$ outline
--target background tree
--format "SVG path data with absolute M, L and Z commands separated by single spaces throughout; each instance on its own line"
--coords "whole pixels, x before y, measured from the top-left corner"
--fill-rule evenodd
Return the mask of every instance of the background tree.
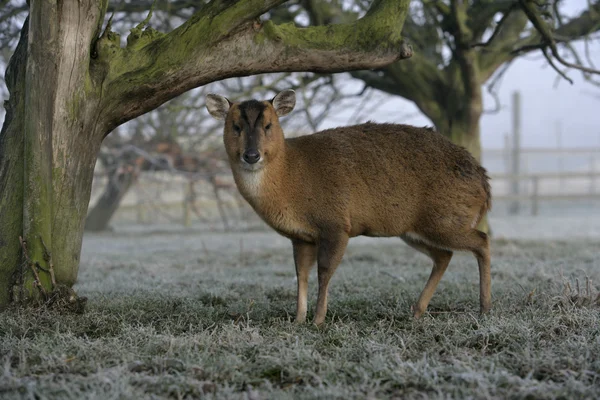
M 124 47 L 118 35 L 111 30 L 111 20 L 103 30 L 107 1 L 82 0 L 75 2 L 61 2 L 32 0 L 19 42 L 7 68 L 6 81 L 10 96 L 0 137 L 0 306 L 5 306 L 10 300 L 41 299 L 51 301 L 58 287 L 69 288 L 76 281 L 84 225 L 89 199 L 94 167 L 102 140 L 117 126 L 151 110 L 186 91 L 225 78 L 269 72 L 311 71 L 329 72 L 380 67 L 412 53 L 401 39 L 401 31 L 408 7 L 408 0 L 375 0 L 365 16 L 351 23 L 305 28 L 259 20 L 260 16 L 284 2 L 279 0 L 212 1 L 203 5 L 185 22 L 168 33 L 161 33 L 147 26 L 151 15 L 131 30 Z
M 594 39 L 593 34 L 600 31 L 600 1 L 590 1 L 587 9 L 574 18 L 568 19 L 561 8 L 563 1 L 536 2 L 531 0 L 424 0 L 412 2 L 402 33 L 415 48 L 415 55 L 407 63 L 393 63 L 378 69 L 350 72 L 351 76 L 360 80 L 367 86 L 410 100 L 432 121 L 438 131 L 451 138 L 454 142 L 464 146 L 480 160 L 481 155 L 480 132 L 480 121 L 483 111 L 483 86 L 487 83 L 492 95 L 502 75 L 515 59 L 531 52 L 541 52 L 550 64 L 564 78 L 569 79 L 561 68 L 579 69 L 587 79 L 600 72 L 594 69 L 589 57 L 580 56 L 572 45 L 573 41 Z M 365 1 L 355 0 L 352 7 L 345 6 L 345 1 L 333 0 L 320 2 L 306 0 L 298 2 L 305 10 L 311 24 L 323 24 L 350 19 L 365 7 Z

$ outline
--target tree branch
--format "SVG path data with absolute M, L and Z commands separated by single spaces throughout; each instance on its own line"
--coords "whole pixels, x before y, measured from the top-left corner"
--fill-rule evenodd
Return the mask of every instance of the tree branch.
M 398 95 L 414 102 L 423 113 L 433 120 L 441 118 L 441 110 L 439 105 L 436 101 L 440 93 L 446 92 L 449 86 L 442 72 L 433 64 L 419 53 L 415 53 L 411 59 L 404 62 L 397 62 L 385 67 L 380 71 L 354 71 L 350 73 L 352 77 L 362 80 L 368 86 L 390 94 Z
M 572 19 L 566 23 L 561 25 L 556 29 L 555 34 L 565 38 L 570 38 L 570 40 L 581 38 L 589 34 L 600 30 L 600 1 L 596 1 L 593 5 L 590 0 L 588 9 L 584 11 L 577 17 Z
M 109 12 L 128 12 L 126 13 L 143 12 L 148 11 L 152 6 L 154 0 L 134 0 L 127 2 L 122 1 L 122 2 L 115 4 L 111 4 L 107 7 Z M 153 8 L 156 10 L 173 12 L 185 8 L 197 8 L 204 4 L 197 0 L 173 0 L 175 1 L 160 2 Z
M 541 48 L 542 52 L 549 64 L 562 78 L 566 80 L 571 84 L 573 84 L 573 80 L 568 77 L 565 73 L 558 68 L 554 63 L 546 48 Z
M 489 39 L 485 42 L 479 42 L 471 45 L 471 47 L 485 47 L 489 45 L 494 41 L 500 32 L 505 22 L 507 21 L 513 10 L 513 7 L 510 8 L 505 12 L 501 19 L 496 26 L 495 29 Z
M 528 20 L 525 14 L 519 9 L 509 13 L 503 24 L 503 28 L 497 32 L 494 38 L 490 40 L 487 46 L 480 48 L 479 56 L 480 76 L 481 82 L 487 81 L 495 72 L 500 66 L 507 62 L 511 62 L 518 55 L 511 52 L 515 42 L 517 42 L 523 30 L 526 26 Z
M 514 0 L 495 0 L 492 2 L 478 0 L 470 4 L 467 11 L 467 19 L 469 27 L 473 33 L 473 39 L 478 38 L 480 41 L 482 36 L 489 28 L 493 24 L 493 20 L 496 14 L 500 13 L 507 14 L 509 10 L 514 8 L 515 4 Z
M 452 17 L 456 28 L 454 36 L 455 42 L 455 46 L 453 50 L 454 56 L 458 63 L 462 77 L 465 93 L 469 99 L 481 99 L 481 84 L 479 80 L 479 69 L 477 63 L 476 54 L 470 45 L 472 38 L 472 32 L 467 25 L 467 5 L 461 0 L 451 0 Z
M 513 11 L 505 23 L 503 28 L 489 45 L 481 49 L 480 58 L 481 80 L 486 81 L 502 64 L 513 60 L 524 53 L 548 48 L 548 44 L 538 29 L 532 29 L 533 33 L 523 38 L 519 38 L 529 19 L 528 15 L 523 11 Z M 597 1 L 575 18 L 559 26 L 551 35 L 556 44 L 577 40 L 600 29 L 600 1 Z M 534 13 L 538 12 L 533 8 Z M 544 20 L 540 21 L 545 24 Z
M 513 60 L 503 63 L 500 69 L 495 75 L 487 87 L 488 92 L 494 100 L 495 105 L 493 109 L 483 111 L 484 114 L 493 114 L 498 113 L 501 109 L 501 105 L 498 92 L 498 86 L 500 83 L 506 72 L 510 67 Z
M 227 78 L 269 72 L 290 72 L 297 71 L 332 72 L 381 67 L 401 58 L 409 58 L 413 50 L 401 40 L 401 29 L 408 10 L 408 0 L 375 0 L 366 15 L 353 23 L 299 28 L 292 24 L 277 25 L 269 21 L 262 23 L 255 19 L 283 1 L 279 0 L 242 0 L 232 4 L 226 1 L 209 3 L 183 25 L 166 35 L 147 29 L 123 50 L 118 45 L 118 38 L 108 36 L 98 44 L 98 69 L 94 79 L 103 86 L 108 118 L 106 122 L 109 129 L 150 110 L 185 91 L 210 82 Z
M 568 62 L 559 53 L 557 47 L 557 41 L 554 33 L 548 25 L 542 18 L 539 12 L 535 8 L 535 3 L 531 0 L 518 0 L 523 10 L 533 25 L 541 36 L 541 47 L 545 57 L 550 61 L 550 58 L 545 49 L 549 48 L 553 57 L 562 64 L 567 67 L 580 70 L 586 73 L 593 74 L 600 74 L 600 70 L 596 70 L 585 66 Z M 573 83 L 572 80 L 568 79 L 551 61 L 550 64 L 560 75 L 571 83 Z M 590 17 L 589 12 L 586 17 Z
M 458 47 L 467 47 L 468 43 L 470 43 L 472 36 L 472 32 L 469 28 L 467 24 L 467 4 L 461 0 L 451 0 L 451 16 L 455 29 L 454 35 L 457 48 Z

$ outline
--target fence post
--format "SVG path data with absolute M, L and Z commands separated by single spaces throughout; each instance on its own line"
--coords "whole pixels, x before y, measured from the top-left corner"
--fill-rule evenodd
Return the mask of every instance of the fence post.
M 511 147 L 510 138 L 508 133 L 504 133 L 504 147 L 502 156 L 504 164 L 504 170 L 507 175 L 510 174 L 511 168 Z
M 191 226 L 191 205 L 190 203 L 192 199 L 192 180 L 188 180 L 188 181 L 183 183 L 183 224 L 186 228 Z
M 520 92 L 514 92 L 512 101 L 513 105 L 512 109 L 513 119 L 512 129 L 513 131 L 511 166 L 512 181 L 511 188 L 511 194 L 515 196 L 515 198 L 509 208 L 509 214 L 514 215 L 518 214 L 519 210 L 519 199 L 518 199 L 520 184 L 519 178 L 520 170 L 520 145 L 521 115 Z
M 594 155 L 591 155 L 590 158 L 590 194 L 594 194 L 596 190 L 595 185 L 596 187 L 595 172 L 595 159 Z
M 557 148 L 559 151 L 557 154 L 557 162 L 558 172 L 561 176 L 564 171 L 564 154 L 562 150 L 562 126 L 560 121 L 556 121 L 556 130 Z M 564 186 L 564 178 L 562 175 L 559 179 L 559 184 L 561 187 Z
M 138 224 L 142 224 L 146 222 L 145 214 L 145 210 L 144 208 L 145 206 L 143 197 L 141 194 L 140 183 L 139 180 L 135 186 L 136 200 L 136 220 Z
M 532 179 L 533 188 L 532 199 L 532 213 L 533 217 L 538 215 L 539 205 L 539 177 L 537 176 L 533 176 Z

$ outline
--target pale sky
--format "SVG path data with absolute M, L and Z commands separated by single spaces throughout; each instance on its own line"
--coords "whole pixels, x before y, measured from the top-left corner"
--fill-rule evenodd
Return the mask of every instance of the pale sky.
M 546 64 L 545 59 L 533 61 L 526 59 L 520 59 L 508 70 L 499 92 L 504 109 L 496 115 L 485 115 L 482 120 L 482 138 L 484 147 L 502 147 L 504 133 L 510 131 L 511 121 L 511 97 L 513 92 L 519 90 L 522 96 L 522 142 L 524 147 L 535 146 L 557 146 L 557 130 L 562 131 L 562 146 L 591 146 L 600 147 L 600 88 L 592 85 L 584 80 L 578 71 L 571 71 L 567 74 L 574 82 L 573 86 L 563 79 L 555 89 L 556 72 Z M 600 47 L 597 43 L 592 49 L 593 60 L 596 66 L 600 69 Z

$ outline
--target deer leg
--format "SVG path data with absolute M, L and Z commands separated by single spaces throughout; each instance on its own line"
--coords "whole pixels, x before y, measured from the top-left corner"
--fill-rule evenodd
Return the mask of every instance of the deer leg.
M 317 245 L 297 240 L 293 240 L 292 243 L 297 279 L 297 302 L 296 323 L 302 323 L 306 321 L 307 307 L 308 282 L 310 271 L 314 265 L 317 258 Z
M 490 244 L 488 235 L 480 231 L 476 231 L 476 235 L 482 239 L 480 245 L 473 252 L 478 262 L 480 278 L 480 313 L 484 314 L 489 312 L 491 308 L 491 277 L 490 254 Z
M 452 251 L 437 248 L 428 244 L 403 236 L 402 238 L 408 245 L 430 257 L 433 261 L 433 267 L 428 280 L 414 308 L 413 313 L 415 319 L 417 319 L 425 312 L 438 284 L 446 270 L 452 257 L 453 253 Z
M 472 252 L 476 258 L 478 263 L 480 280 L 480 311 L 483 315 L 491 310 L 491 278 L 490 255 L 490 245 L 489 238 L 487 234 L 476 229 L 471 229 L 462 235 L 454 233 L 446 235 L 437 239 L 435 243 L 443 244 L 443 247 L 458 250 L 468 250 Z
M 342 259 L 349 239 L 348 235 L 341 230 L 340 232 L 320 239 L 318 246 L 317 263 L 318 261 L 318 280 L 319 284 L 318 293 L 316 313 L 313 323 L 318 326 L 324 322 L 327 310 L 328 292 L 328 288 L 330 280 Z

